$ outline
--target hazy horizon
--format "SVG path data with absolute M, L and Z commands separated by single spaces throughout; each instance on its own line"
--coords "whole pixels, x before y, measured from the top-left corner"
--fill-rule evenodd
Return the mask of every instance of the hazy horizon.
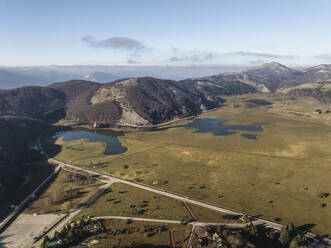
M 331 63 L 331 52 L 329 46 L 331 42 L 331 34 L 327 31 L 331 25 L 331 2 L 326 0 L 311 1 L 285 0 L 275 2 L 258 0 L 250 1 L 217 1 L 213 0 L 203 1 L 102 1 L 44 1 L 38 0 L 24 1 L 2 0 L 0 4 L 0 28 L 1 32 L 0 47 L 1 56 L 0 65 L 5 66 L 81 65 L 98 65 L 119 66 L 130 65 L 139 66 L 250 66 L 275 61 L 292 67 Z

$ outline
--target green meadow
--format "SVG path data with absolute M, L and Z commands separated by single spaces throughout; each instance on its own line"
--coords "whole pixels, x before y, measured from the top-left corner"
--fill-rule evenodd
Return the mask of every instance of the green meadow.
M 59 137 L 55 142 L 57 149 L 54 157 L 58 160 L 107 173 L 123 178 L 140 182 L 221 206 L 285 223 L 291 222 L 298 226 L 306 224 L 314 224 L 313 231 L 331 235 L 331 196 L 321 197 L 321 193 L 331 193 L 331 126 L 325 119 L 313 118 L 291 114 L 271 111 L 273 105 L 263 106 L 248 106 L 246 100 L 255 96 L 242 96 L 227 99 L 227 103 L 219 109 L 202 114 L 196 118 L 225 118 L 230 120 L 220 125 L 242 125 L 260 122 L 267 123 L 262 125 L 263 131 L 259 132 L 235 131 L 235 134 L 224 136 L 216 136 L 211 133 L 197 133 L 182 126 L 192 120 L 181 121 L 168 126 L 151 131 L 133 130 L 121 130 L 123 134 L 117 137 L 129 150 L 123 154 L 107 156 L 103 154 L 105 144 L 84 139 L 66 142 Z M 44 137 L 42 141 L 48 152 L 54 152 L 50 139 Z M 272 102 L 278 107 L 284 99 L 266 96 L 264 98 Z M 242 132 L 256 135 L 256 140 L 247 139 L 241 136 Z M 240 107 L 233 107 L 236 102 Z M 298 105 L 303 101 L 298 100 Z

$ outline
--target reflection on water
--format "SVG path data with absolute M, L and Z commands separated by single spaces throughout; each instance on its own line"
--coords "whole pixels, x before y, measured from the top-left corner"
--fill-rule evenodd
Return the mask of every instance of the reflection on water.
M 197 129 L 193 132 L 196 133 L 212 133 L 217 136 L 221 136 L 230 135 L 235 133 L 235 131 L 248 131 L 257 132 L 264 131 L 261 127 L 262 124 L 268 124 L 266 123 L 257 123 L 246 125 L 237 125 L 227 126 L 219 125 L 222 123 L 229 120 L 230 119 L 214 118 L 200 118 L 202 119 L 197 119 L 194 121 L 185 125 L 185 128 L 190 129 Z M 248 134 L 244 133 L 246 134 L 242 134 L 242 136 L 248 139 L 256 139 L 256 135 Z
M 106 148 L 104 154 L 109 155 L 121 154 L 127 151 L 127 148 L 122 146 L 120 142 L 116 137 L 105 135 L 94 133 L 90 131 L 77 131 L 73 130 L 75 131 L 61 131 L 57 132 L 55 136 L 51 137 L 55 139 L 59 137 L 63 137 L 65 142 L 66 141 L 71 141 L 81 139 L 88 139 L 92 142 L 102 142 L 106 143 Z

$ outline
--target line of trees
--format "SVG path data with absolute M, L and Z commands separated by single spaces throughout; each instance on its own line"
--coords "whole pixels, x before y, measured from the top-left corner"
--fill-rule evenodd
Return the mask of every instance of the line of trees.
M 305 237 L 297 230 L 293 224 L 289 224 L 278 233 L 273 230 L 268 230 L 264 228 L 259 228 L 251 223 L 243 229 L 243 234 L 248 240 L 254 244 L 259 244 L 261 245 L 269 243 L 276 247 L 291 248 L 295 248 L 308 242 Z

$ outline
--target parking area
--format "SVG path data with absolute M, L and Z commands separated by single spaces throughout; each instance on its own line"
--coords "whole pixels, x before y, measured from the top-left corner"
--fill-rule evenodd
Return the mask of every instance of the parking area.
M 15 247 L 28 248 L 32 247 L 34 241 L 34 237 L 40 236 L 43 232 L 47 230 L 60 220 L 65 215 L 61 214 L 58 215 L 56 214 L 32 215 L 22 214 L 17 217 L 17 218 L 0 236 L 0 248 Z

